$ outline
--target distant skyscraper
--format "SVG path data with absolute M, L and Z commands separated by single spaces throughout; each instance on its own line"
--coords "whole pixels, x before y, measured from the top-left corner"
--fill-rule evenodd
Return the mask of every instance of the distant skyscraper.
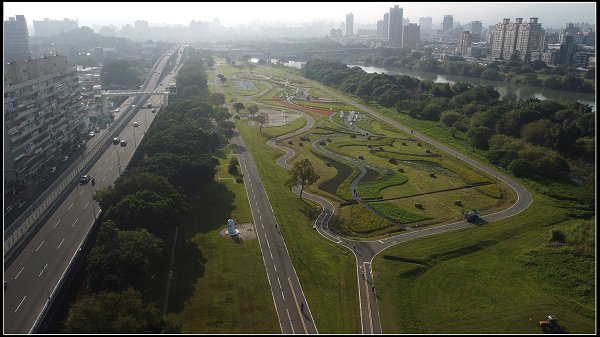
M 387 40 L 388 39 L 389 29 L 389 13 L 385 13 L 383 19 L 383 33 L 384 31 L 382 38 Z
M 419 20 L 419 26 L 420 26 L 422 30 L 431 30 L 432 28 L 432 18 L 430 17 L 421 17 Z
M 456 53 L 466 56 L 468 55 L 468 48 L 471 47 L 473 40 L 473 33 L 472 35 L 470 31 L 463 31 L 458 42 Z
M 480 21 L 472 21 L 470 24 L 470 31 L 473 35 L 474 41 L 476 40 L 479 41 L 481 37 L 482 31 L 482 22 Z
M 420 42 L 420 27 L 416 23 L 410 24 L 403 27 L 403 31 L 402 48 L 408 48 L 415 49 Z
M 447 32 L 452 29 L 453 23 L 453 15 L 444 15 L 443 20 L 442 30 L 445 32 Z
M 525 61 L 530 61 L 532 52 L 537 50 L 544 49 L 545 40 L 544 38 L 545 32 L 541 27 L 541 23 L 538 23 L 538 18 L 531 17 L 529 23 L 523 23 L 523 18 L 516 18 L 515 23 L 510 23 L 510 19 L 505 18 L 502 23 L 496 24 L 493 28 L 492 44 L 491 57 L 495 59 L 510 59 L 516 52 L 520 60 Z
M 394 47 L 402 47 L 402 34 L 403 28 L 402 24 L 403 20 L 403 9 L 396 5 L 392 8 L 390 8 L 389 17 L 389 29 L 388 36 L 389 46 Z
M 14 61 L 27 60 L 30 56 L 30 51 L 28 39 L 28 31 L 26 19 L 23 15 L 16 15 L 16 17 L 9 17 L 9 21 L 4 21 L 3 27 L 4 33 L 4 55 L 3 62 L 5 63 Z
M 575 44 L 581 44 L 583 40 L 583 34 L 581 34 L 580 28 L 575 26 L 574 25 L 573 23 L 569 23 L 567 27 L 563 29 L 560 30 L 559 39 L 559 43 L 561 44 L 566 42 L 565 36 L 569 35 L 574 36 L 573 40 Z
M 346 36 L 352 36 L 353 34 L 353 17 L 354 17 L 352 13 L 350 13 L 346 15 Z
M 46 17 L 43 21 L 39 21 L 33 20 L 33 24 L 34 30 L 36 36 L 50 36 L 59 35 L 73 30 L 78 28 L 78 21 L 72 20 L 66 18 L 62 20 L 50 20 Z

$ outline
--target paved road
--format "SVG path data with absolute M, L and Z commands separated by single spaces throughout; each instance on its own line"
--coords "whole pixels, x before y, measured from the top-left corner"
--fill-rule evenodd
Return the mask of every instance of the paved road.
M 271 205 L 252 156 L 242 138 L 235 132 L 232 142 L 239 161 L 258 239 L 262 254 L 267 276 L 272 293 L 274 303 L 282 333 L 291 333 L 314 334 L 318 333 L 316 326 L 293 265 L 283 238 L 280 232 L 280 228 L 276 227 L 277 222 Z M 215 76 L 215 88 L 216 92 L 222 93 L 222 86 L 219 80 Z
M 128 140 L 128 145 L 124 147 L 111 145 L 87 173 L 95 178 L 95 187 L 90 183 L 83 185 L 76 184 L 69 186 L 70 192 L 64 201 L 55 209 L 47 220 L 24 248 L 9 265 L 5 265 L 4 280 L 8 283 L 4 290 L 4 333 L 30 333 L 41 313 L 42 313 L 72 260 L 78 253 L 82 242 L 92 226 L 99 211 L 98 205 L 92 200 L 92 194 L 98 189 L 111 185 L 119 177 L 119 166 L 124 169 L 132 156 L 143 135 L 147 125 L 151 123 L 155 115 L 146 108 L 140 110 L 117 137 Z M 159 97 L 155 96 L 149 100 L 154 105 L 162 104 Z M 155 88 L 158 75 L 148 83 L 149 88 Z M 139 121 L 140 127 L 133 127 L 133 121 Z

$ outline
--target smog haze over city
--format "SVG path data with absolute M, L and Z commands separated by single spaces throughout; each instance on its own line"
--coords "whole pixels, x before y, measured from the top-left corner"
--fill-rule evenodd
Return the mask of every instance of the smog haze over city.
M 295 25 L 316 21 L 332 22 L 336 25 L 343 21 L 346 14 L 353 13 L 355 24 L 366 25 L 373 25 L 392 7 L 398 3 L 404 10 L 404 17 L 415 23 L 422 17 L 432 17 L 434 26 L 440 25 L 444 15 L 453 15 L 456 22 L 467 23 L 473 20 L 481 20 L 484 26 L 496 24 L 504 18 L 528 17 L 536 17 L 548 28 L 561 28 L 568 22 L 595 22 L 596 16 L 595 3 L 459 3 L 432 2 L 428 3 L 360 2 L 232 2 L 228 3 L 222 2 L 185 3 L 171 2 L 142 3 L 121 2 L 117 3 L 85 2 L 62 3 L 58 2 L 45 3 L 3 2 L 4 18 L 16 15 L 24 15 L 30 23 L 34 20 L 70 18 L 79 21 L 79 26 L 106 25 L 114 25 L 119 26 L 139 20 L 148 21 L 150 26 L 174 25 L 176 24 L 187 25 L 193 20 L 208 21 L 218 18 L 221 24 L 227 27 L 244 24 L 262 24 Z

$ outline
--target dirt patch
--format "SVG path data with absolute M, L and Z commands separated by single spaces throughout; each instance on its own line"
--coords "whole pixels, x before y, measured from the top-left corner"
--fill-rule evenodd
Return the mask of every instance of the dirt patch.
M 257 238 L 256 231 L 253 224 L 251 223 L 243 223 L 245 224 L 240 224 L 235 227 L 239 230 L 238 238 L 242 240 L 250 240 L 255 239 Z M 220 235 L 224 237 L 230 237 L 230 236 L 227 232 L 227 228 L 224 229 L 220 231 Z

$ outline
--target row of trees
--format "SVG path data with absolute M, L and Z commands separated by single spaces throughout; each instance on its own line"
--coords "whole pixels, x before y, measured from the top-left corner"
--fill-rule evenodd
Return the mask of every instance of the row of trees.
M 547 66 L 545 62 L 538 60 L 527 62 L 522 62 L 517 59 L 512 59 L 504 62 L 495 61 L 488 65 L 484 65 L 474 62 L 467 62 L 463 57 L 448 57 L 441 62 L 432 57 L 430 49 L 423 52 L 404 49 L 391 50 L 387 48 L 381 50 L 378 54 L 365 58 L 366 65 L 376 65 L 392 67 L 400 67 L 442 74 L 460 75 L 502 81 L 506 81 L 544 87 L 559 90 L 564 90 L 591 93 L 595 93 L 595 69 L 590 69 L 584 74 L 573 68 L 562 66 L 552 68 Z
M 203 95 L 177 100 L 158 114 L 131 162 L 127 171 L 115 181 L 114 185 L 99 190 L 94 196 L 103 211 L 103 221 L 95 243 L 88 257 L 86 268 L 88 276 L 88 293 L 71 305 L 64 329 L 68 333 L 149 333 L 178 332 L 178 327 L 171 326 L 165 321 L 155 303 L 147 302 L 144 298 L 149 286 L 149 280 L 156 279 L 164 264 L 168 262 L 164 246 L 165 240 L 176 226 L 180 225 L 190 208 L 189 200 L 202 192 L 204 186 L 213 180 L 217 161 L 213 156 L 232 134 L 233 124 L 227 121 L 230 114 L 212 103 L 222 104 L 223 97 Z M 190 70 L 192 77 L 199 75 L 194 67 L 184 68 L 180 71 Z
M 306 63 L 302 70 L 304 76 L 338 88 L 368 101 L 374 101 L 385 106 L 395 105 L 397 112 L 409 115 L 414 118 L 438 121 L 448 127 L 453 136 L 464 131 L 473 146 L 483 150 L 490 150 L 489 157 L 491 162 L 506 167 L 514 160 L 527 161 L 532 168 L 528 173 L 549 177 L 565 176 L 570 172 L 570 165 L 565 159 L 593 162 L 595 150 L 594 145 L 595 135 L 594 114 L 589 106 L 578 103 L 563 104 L 550 100 L 541 101 L 537 99 L 515 100 L 499 100 L 499 93 L 489 87 L 475 86 L 465 83 L 457 83 L 453 85 L 420 80 L 406 76 L 393 76 L 384 74 L 368 73 L 357 67 L 349 68 L 343 63 L 314 60 Z M 522 171 L 514 170 L 515 175 Z
M 101 83 L 104 88 L 116 87 L 123 88 L 132 88 L 136 89 L 144 82 L 144 66 L 139 62 L 134 60 L 118 59 L 111 59 L 104 63 L 101 70 Z

